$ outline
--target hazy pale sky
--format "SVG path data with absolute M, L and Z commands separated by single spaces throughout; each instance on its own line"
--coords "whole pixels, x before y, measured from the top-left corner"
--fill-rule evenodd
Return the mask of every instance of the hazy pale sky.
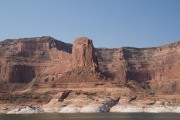
M 180 40 L 180 0 L 0 0 L 0 41 L 9 38 L 21 38 L 28 37 L 47 36 L 51 36 L 57 39 L 65 42 L 72 43 L 75 38 L 82 36 L 88 37 L 92 39 L 95 47 L 108 47 L 110 48 L 126 46 L 139 47 L 157 46 L 173 42 Z

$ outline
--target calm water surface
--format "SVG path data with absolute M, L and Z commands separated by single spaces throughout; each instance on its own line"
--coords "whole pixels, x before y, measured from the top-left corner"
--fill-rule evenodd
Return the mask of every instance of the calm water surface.
M 162 113 L 158 114 L 146 113 L 103 113 L 85 114 L 80 113 L 78 114 L 34 114 L 14 115 L 0 114 L 0 120 L 180 120 L 180 114 L 172 113 Z

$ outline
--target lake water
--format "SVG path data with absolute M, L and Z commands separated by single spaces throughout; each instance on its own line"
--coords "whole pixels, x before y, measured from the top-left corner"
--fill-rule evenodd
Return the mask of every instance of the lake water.
M 14 115 L 0 114 L 0 120 L 180 120 L 180 114 L 172 113 L 160 113 L 156 114 L 152 113 L 104 113 L 82 114 L 83 113 L 75 114 L 59 114 L 55 113 L 57 114 L 24 114 L 18 115 L 20 114 Z

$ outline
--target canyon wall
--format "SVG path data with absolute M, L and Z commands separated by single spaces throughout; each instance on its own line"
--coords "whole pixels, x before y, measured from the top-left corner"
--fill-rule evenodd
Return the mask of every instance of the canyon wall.
M 123 82 L 128 83 L 128 81 L 135 81 L 140 84 L 143 83 L 149 84 L 152 90 L 170 93 L 176 91 L 180 92 L 180 73 L 179 75 L 180 67 L 180 42 L 176 42 L 171 44 L 158 47 L 150 48 L 141 48 L 125 47 L 117 49 L 96 49 L 99 63 L 100 71 L 117 82 Z
M 69 44 L 53 39 L 54 38 L 43 36 L 45 37 L 29 38 L 13 40 L 6 40 L 1 42 L 0 45 L 0 77 L 1 81 L 6 81 L 14 83 L 19 83 L 17 82 L 24 83 L 29 82 L 34 78 L 38 77 L 41 81 L 49 79 L 60 79 L 63 74 L 71 71 L 80 69 L 85 69 L 78 71 L 80 72 L 85 70 L 89 70 L 94 72 L 98 71 L 98 64 L 97 59 L 95 55 L 94 48 L 91 40 L 85 37 L 76 39 L 73 45 Z
M 14 83 L 28 83 L 37 78 L 41 83 L 46 82 L 56 81 L 57 83 L 70 82 L 90 82 L 88 81 L 98 82 L 99 80 L 110 81 L 117 83 L 121 83 L 125 84 L 131 81 L 135 81 L 140 84 L 143 83 L 149 84 L 151 88 L 155 90 L 159 88 L 165 89 L 170 89 L 175 88 L 176 91 L 180 90 L 180 73 L 179 75 L 180 67 L 180 42 L 173 43 L 159 47 L 147 48 L 140 48 L 126 47 L 110 49 L 104 48 L 94 48 L 93 44 L 91 40 L 85 37 L 77 38 L 73 45 L 59 41 L 51 37 L 44 36 L 42 37 L 29 38 L 17 39 L 8 39 L 4 41 L 0 42 L 0 81 L 4 81 Z

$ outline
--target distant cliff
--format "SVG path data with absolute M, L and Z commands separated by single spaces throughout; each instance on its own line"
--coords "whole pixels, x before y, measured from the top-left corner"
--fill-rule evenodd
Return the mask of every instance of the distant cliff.
M 149 48 L 139 48 L 127 47 L 110 49 L 102 48 L 94 48 L 93 44 L 91 40 L 85 37 L 77 38 L 73 44 L 65 43 L 57 40 L 51 37 L 45 36 L 41 37 L 30 38 L 16 39 L 10 39 L 0 42 L 0 81 L 4 82 L 15 83 L 30 83 L 35 80 L 40 84 L 56 84 L 65 83 L 88 82 L 110 81 L 116 83 L 126 84 L 131 81 L 134 81 L 138 84 L 144 84 L 148 85 L 152 89 L 161 92 L 180 92 L 180 73 L 179 75 L 180 67 L 180 41 L 167 45 L 159 47 Z

